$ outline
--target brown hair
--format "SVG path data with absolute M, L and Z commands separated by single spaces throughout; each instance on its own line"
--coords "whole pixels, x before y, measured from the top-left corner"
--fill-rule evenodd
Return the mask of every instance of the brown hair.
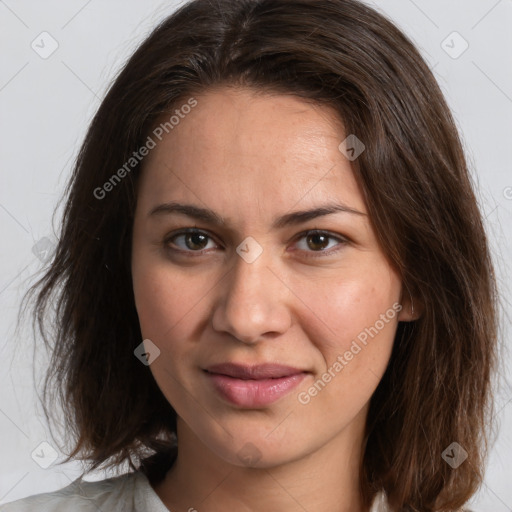
M 491 400 L 490 385 L 496 358 L 496 290 L 488 246 L 456 127 L 435 78 L 409 39 L 380 13 L 355 0 L 195 0 L 183 6 L 157 27 L 132 56 L 110 88 L 92 122 L 80 152 L 68 190 L 60 240 L 48 271 L 29 293 L 37 292 L 35 320 L 53 354 L 45 389 L 45 399 L 56 396 L 63 404 L 75 445 L 69 457 L 82 456 L 94 468 L 128 461 L 136 468 L 150 452 L 166 458 L 175 447 L 176 414 L 155 383 L 150 371 L 132 353 L 142 340 L 134 301 L 130 269 L 132 228 L 140 164 L 136 165 L 102 200 L 94 195 L 145 141 L 156 121 L 185 98 L 214 86 L 229 85 L 294 95 L 337 110 L 348 134 L 355 134 L 367 148 L 352 165 L 368 206 L 370 217 L 384 252 L 402 276 L 404 287 L 423 310 L 419 321 L 399 323 L 389 366 L 370 403 L 361 473 L 361 494 L 368 505 L 377 491 L 384 490 L 393 509 L 417 511 L 454 510 L 466 503 L 481 483 Z M 453 442 L 458 442 L 468 454 L 467 460 L 455 470 L 440 455 Z M 50 335 L 45 323 L 50 306 L 54 306 L 55 332 Z M 148 471 L 154 458 L 141 463 Z

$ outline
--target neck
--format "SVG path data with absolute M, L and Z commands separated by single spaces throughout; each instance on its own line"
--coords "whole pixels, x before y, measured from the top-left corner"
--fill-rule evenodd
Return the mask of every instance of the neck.
M 246 468 L 229 463 L 217 455 L 201 442 L 182 420 L 178 418 L 178 457 L 162 481 L 154 489 L 168 509 L 174 512 L 182 511 L 219 512 L 227 510 L 249 511 L 260 510 L 278 510 L 282 512 L 295 512 L 299 510 L 321 510 L 325 512 L 365 512 L 359 491 L 359 473 L 366 409 L 351 424 L 327 443 L 308 455 L 282 464 L 264 468 Z

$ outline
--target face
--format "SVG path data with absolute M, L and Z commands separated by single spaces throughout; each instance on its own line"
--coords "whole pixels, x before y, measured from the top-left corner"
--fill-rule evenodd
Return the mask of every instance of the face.
M 342 437 L 363 429 L 368 403 L 388 364 L 398 320 L 406 320 L 405 306 L 401 311 L 401 281 L 379 247 L 349 161 L 338 148 L 347 135 L 333 111 L 288 95 L 257 94 L 251 90 L 221 88 L 194 97 L 198 103 L 159 141 L 144 162 L 133 229 L 132 268 L 135 300 L 142 332 L 150 354 L 154 343 L 160 353 L 149 366 L 161 390 L 178 415 L 180 425 L 227 462 L 265 467 L 304 457 Z

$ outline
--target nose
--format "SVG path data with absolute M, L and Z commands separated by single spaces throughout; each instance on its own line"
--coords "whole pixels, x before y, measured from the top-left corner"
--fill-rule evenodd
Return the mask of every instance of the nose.
M 285 333 L 291 327 L 291 314 L 289 304 L 293 294 L 273 268 L 264 250 L 261 255 L 254 261 L 249 263 L 235 253 L 233 267 L 219 284 L 220 293 L 215 304 L 212 321 L 214 330 L 230 334 L 240 341 L 247 344 L 253 344 L 265 338 L 272 337 Z

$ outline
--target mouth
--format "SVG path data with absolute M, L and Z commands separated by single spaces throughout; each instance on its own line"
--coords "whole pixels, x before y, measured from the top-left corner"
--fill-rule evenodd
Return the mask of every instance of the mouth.
M 252 366 L 230 363 L 224 363 L 205 368 L 204 373 L 215 390 L 225 401 L 242 408 L 262 408 L 275 402 L 292 391 L 310 372 L 289 366 L 274 364 L 264 364 Z

